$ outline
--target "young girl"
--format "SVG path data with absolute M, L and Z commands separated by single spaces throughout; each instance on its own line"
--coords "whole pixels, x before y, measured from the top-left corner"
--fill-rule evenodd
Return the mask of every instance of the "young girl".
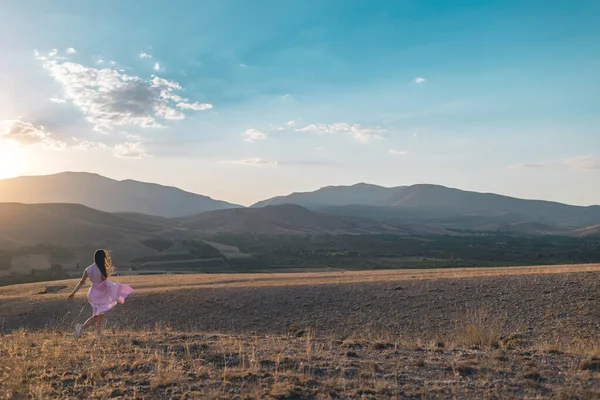
M 89 277 L 92 284 L 88 292 L 87 298 L 93 309 L 93 316 L 87 320 L 84 324 L 76 324 L 75 338 L 79 337 L 83 330 L 91 326 L 95 321 L 97 334 L 99 334 L 102 326 L 103 317 L 105 312 L 111 309 L 118 303 L 123 304 L 126 297 L 134 291 L 129 285 L 109 281 L 108 279 L 114 272 L 110 256 L 105 250 L 97 250 L 94 255 L 94 264 L 87 267 L 80 281 L 74 289 L 67 299 L 73 299 L 75 294 L 84 284 Z

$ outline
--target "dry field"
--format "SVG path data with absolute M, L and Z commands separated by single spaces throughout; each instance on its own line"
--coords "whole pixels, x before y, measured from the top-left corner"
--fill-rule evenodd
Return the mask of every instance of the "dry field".
M 65 302 L 63 294 L 37 294 L 44 285 L 32 284 L 0 288 L 0 398 L 208 398 L 341 399 L 514 398 L 600 399 L 600 364 L 599 313 L 600 265 L 576 266 L 437 270 L 240 275 L 182 275 L 118 277 L 138 289 L 123 306 L 119 306 L 108 315 L 108 324 L 100 340 L 89 333 L 77 342 L 71 338 L 72 326 L 90 313 L 82 292 L 74 302 Z

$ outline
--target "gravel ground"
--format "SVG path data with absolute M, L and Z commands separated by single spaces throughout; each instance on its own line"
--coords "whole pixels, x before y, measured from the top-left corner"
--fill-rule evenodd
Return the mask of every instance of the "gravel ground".
M 600 399 L 600 341 L 598 337 L 600 272 L 505 275 L 455 278 L 452 273 L 418 279 L 411 275 L 379 274 L 318 275 L 297 282 L 286 276 L 129 277 L 137 292 L 109 313 L 105 336 L 98 343 L 89 333 L 78 343 L 71 338 L 73 324 L 84 320 L 90 312 L 83 293 L 70 303 L 64 299 L 66 294 L 33 294 L 38 285 L 0 288 L 0 366 L 0 398 L 107 398 L 322 399 L 337 398 L 360 399 L 505 399 Z
M 250 287 L 232 286 L 169 289 L 161 291 L 142 290 L 128 298 L 125 305 L 119 305 L 107 315 L 108 325 L 147 330 L 158 324 L 167 325 L 179 330 L 200 330 L 206 332 L 263 334 L 284 334 L 293 328 L 310 329 L 320 336 L 343 338 L 367 331 L 377 335 L 386 334 L 410 338 L 435 339 L 453 334 L 477 314 L 484 314 L 506 334 L 527 331 L 536 340 L 556 340 L 560 338 L 591 338 L 598 334 L 600 323 L 600 272 L 478 277 L 343 283 L 311 285 L 265 286 Z M 64 294 L 56 295 L 29 295 L 22 297 L 0 298 L 0 327 L 7 330 L 23 327 L 37 329 L 47 327 L 62 328 L 83 320 L 91 312 L 83 293 L 73 302 L 64 301 Z

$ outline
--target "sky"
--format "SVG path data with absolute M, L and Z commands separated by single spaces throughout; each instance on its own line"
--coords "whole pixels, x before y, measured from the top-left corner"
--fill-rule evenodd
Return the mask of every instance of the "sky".
M 600 1 L 458 0 L 301 0 L 139 1 L 7 0 L 0 2 L 0 178 L 72 171 L 94 172 L 115 179 L 131 179 L 160 183 L 244 205 L 277 195 L 361 182 L 390 186 L 430 183 L 471 190 L 585 205 L 600 203 Z

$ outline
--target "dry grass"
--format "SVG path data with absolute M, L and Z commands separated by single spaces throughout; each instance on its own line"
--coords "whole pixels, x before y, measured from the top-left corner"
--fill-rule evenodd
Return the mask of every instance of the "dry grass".
M 553 393 L 573 396 L 600 394 L 600 383 L 597 370 L 598 359 L 570 354 L 548 354 L 535 350 L 474 350 L 455 343 L 447 343 L 442 349 L 432 342 L 427 349 L 418 349 L 399 340 L 391 347 L 378 340 L 339 341 L 311 336 L 241 336 L 177 332 L 158 326 L 154 331 L 114 331 L 97 340 L 90 334 L 77 341 L 72 339 L 70 332 L 52 331 L 29 332 L 21 330 L 2 337 L 0 343 L 0 398 L 22 399 L 85 398 L 207 398 L 218 399 L 241 398 L 306 399 L 345 398 L 479 398 L 483 397 L 540 398 Z M 498 351 L 502 351 L 502 362 L 498 361 Z
M 82 317 L 83 297 L 79 303 L 66 303 L 62 294 L 32 295 L 23 291 L 34 286 L 0 288 L 0 313 L 10 325 L 0 336 L 0 398 L 22 399 L 95 398 L 130 398 L 149 399 L 182 398 L 238 399 L 255 398 L 289 399 L 490 398 L 600 398 L 599 360 L 600 346 L 592 310 L 598 273 L 554 275 L 564 267 L 544 267 L 541 271 L 536 269 L 497 269 L 486 274 L 512 273 L 528 276 L 463 279 L 464 274 L 485 274 L 476 270 L 426 271 L 389 271 L 334 274 L 167 276 L 126 278 L 135 282 L 136 293 L 110 315 L 109 326 L 120 326 L 98 341 L 88 334 L 76 343 L 65 327 Z M 48 320 L 36 330 L 15 329 L 41 317 Z M 202 290 L 184 290 L 198 285 Z
M 489 347 L 498 348 L 501 337 L 502 328 L 497 316 L 492 316 L 488 310 L 475 310 L 469 312 L 466 316 L 464 324 L 464 330 L 459 330 L 456 336 L 456 342 L 467 347 Z

